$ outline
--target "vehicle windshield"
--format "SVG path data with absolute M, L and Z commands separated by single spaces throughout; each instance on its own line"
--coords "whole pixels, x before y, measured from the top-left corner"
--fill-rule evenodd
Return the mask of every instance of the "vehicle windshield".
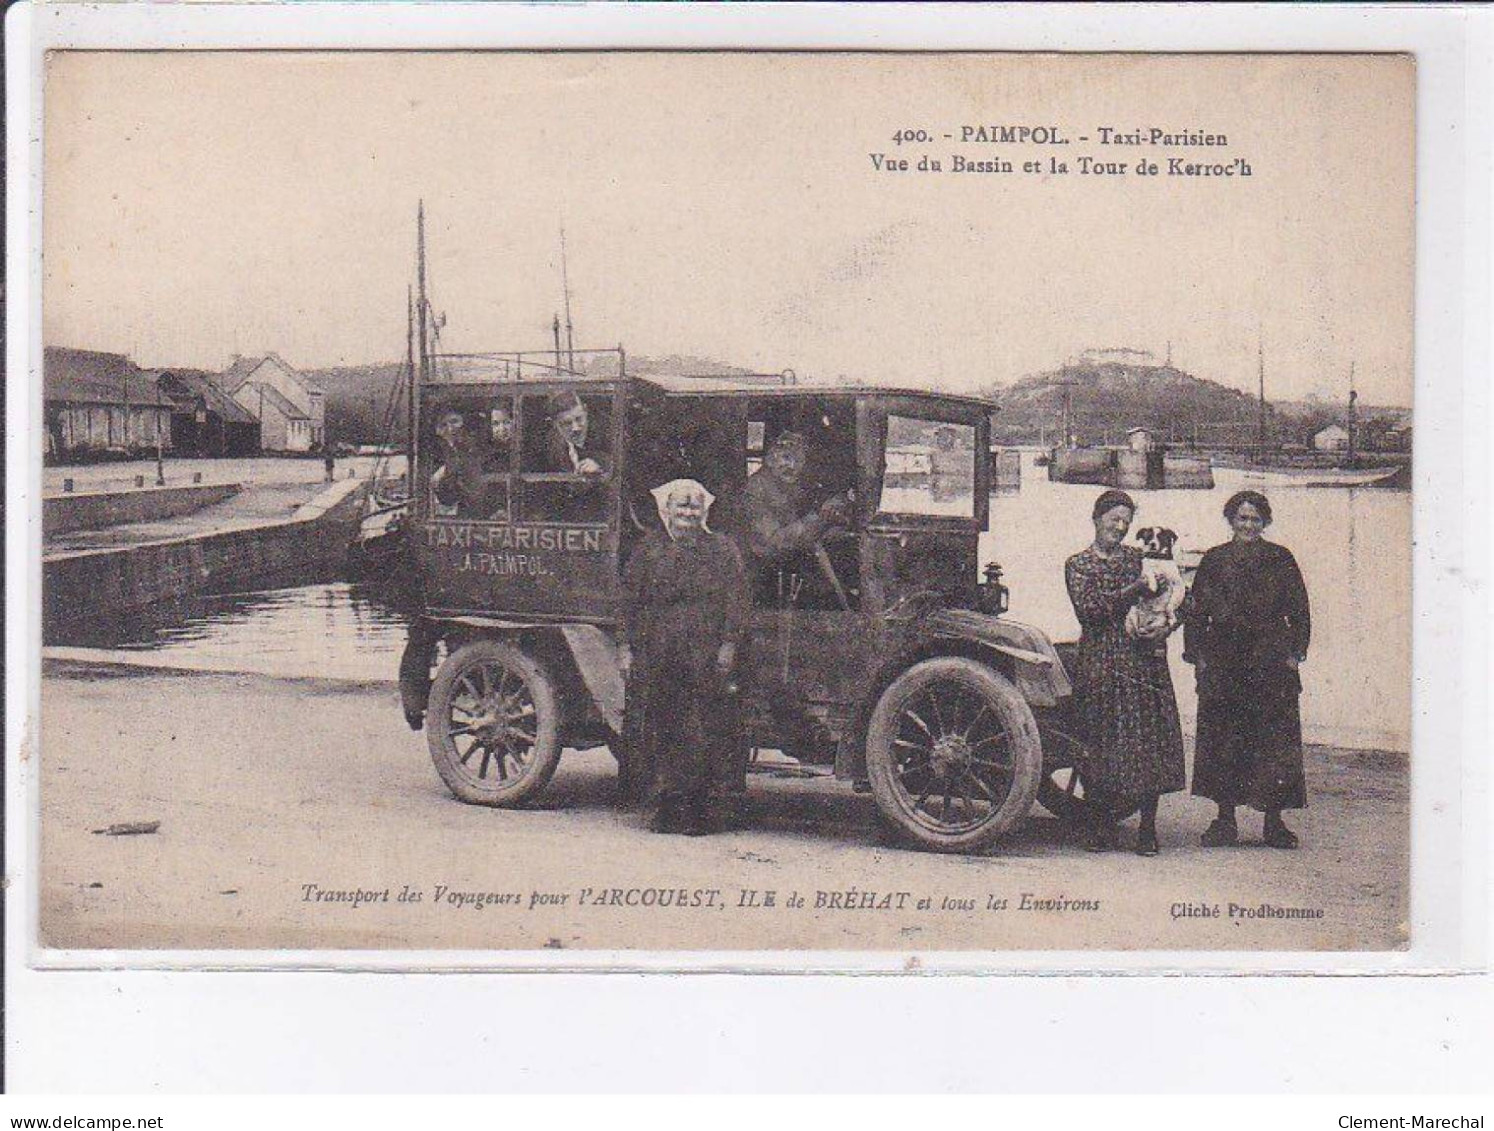
M 975 518 L 976 458 L 976 430 L 973 425 L 898 415 L 888 415 L 884 467 L 878 514 L 888 515 Z

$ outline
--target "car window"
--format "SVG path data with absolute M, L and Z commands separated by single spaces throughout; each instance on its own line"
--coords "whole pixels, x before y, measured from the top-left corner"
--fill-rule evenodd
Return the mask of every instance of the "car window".
M 523 444 L 521 469 L 525 474 L 610 475 L 611 403 L 609 397 L 563 392 L 551 395 L 525 395 L 521 400 Z
M 976 431 L 975 426 L 906 416 L 889 415 L 884 453 L 884 470 L 878 514 L 971 518 L 975 516 Z
M 762 420 L 750 420 L 746 424 L 745 450 L 746 458 L 746 473 L 748 477 L 762 467 L 766 429 L 766 422 Z
M 611 447 L 612 405 L 608 396 L 563 392 L 552 394 L 527 394 L 521 398 L 520 412 L 521 468 L 518 514 L 523 521 L 590 524 L 607 522 L 614 469 Z
M 424 428 L 422 458 L 427 513 L 433 516 L 502 522 L 508 518 L 511 493 L 513 426 L 513 397 L 464 391 L 435 397 L 423 407 Z

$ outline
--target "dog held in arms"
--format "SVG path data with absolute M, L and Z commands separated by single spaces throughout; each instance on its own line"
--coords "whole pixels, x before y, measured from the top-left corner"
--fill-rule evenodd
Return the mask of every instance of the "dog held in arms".
M 1147 527 L 1137 531 L 1136 538 L 1143 550 L 1143 574 L 1152 584 L 1154 595 L 1140 600 L 1128 611 L 1124 629 L 1130 638 L 1154 640 L 1164 638 L 1179 624 L 1179 612 L 1187 593 L 1180 569 L 1173 556 L 1178 535 L 1173 531 L 1162 527 Z

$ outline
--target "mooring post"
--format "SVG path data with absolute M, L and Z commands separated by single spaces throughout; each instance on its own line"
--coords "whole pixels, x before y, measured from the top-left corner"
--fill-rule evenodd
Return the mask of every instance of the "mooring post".
M 74 478 L 65 478 L 63 482 L 63 491 L 66 493 L 72 493 L 74 490 Z

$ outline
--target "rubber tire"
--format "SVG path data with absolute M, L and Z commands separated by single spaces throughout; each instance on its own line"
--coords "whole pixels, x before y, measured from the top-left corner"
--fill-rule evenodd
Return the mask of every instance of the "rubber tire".
M 433 681 L 426 718 L 428 745 L 436 770 L 455 797 L 470 804 L 500 807 L 517 807 L 537 795 L 550 781 L 560 760 L 560 707 L 556 683 L 541 664 L 512 644 L 496 640 L 478 640 L 461 646 L 444 661 Z M 462 764 L 449 732 L 452 694 L 459 678 L 479 662 L 497 662 L 525 682 L 536 710 L 536 738 L 533 753 L 524 773 L 496 788 L 478 783 Z
M 903 840 L 925 850 L 948 853 L 977 853 L 987 850 L 1029 814 L 1042 776 L 1042 749 L 1037 724 L 1025 699 L 1007 679 L 985 664 L 963 657 L 949 656 L 920 661 L 897 678 L 882 694 L 869 720 L 866 753 L 867 770 L 874 796 L 883 819 Z M 965 832 L 940 832 L 918 821 L 904 808 L 892 779 L 893 764 L 892 743 L 897 734 L 897 717 L 907 701 L 930 684 L 947 680 L 958 682 L 982 697 L 1012 738 L 1013 776 L 1008 794 L 989 820 Z

